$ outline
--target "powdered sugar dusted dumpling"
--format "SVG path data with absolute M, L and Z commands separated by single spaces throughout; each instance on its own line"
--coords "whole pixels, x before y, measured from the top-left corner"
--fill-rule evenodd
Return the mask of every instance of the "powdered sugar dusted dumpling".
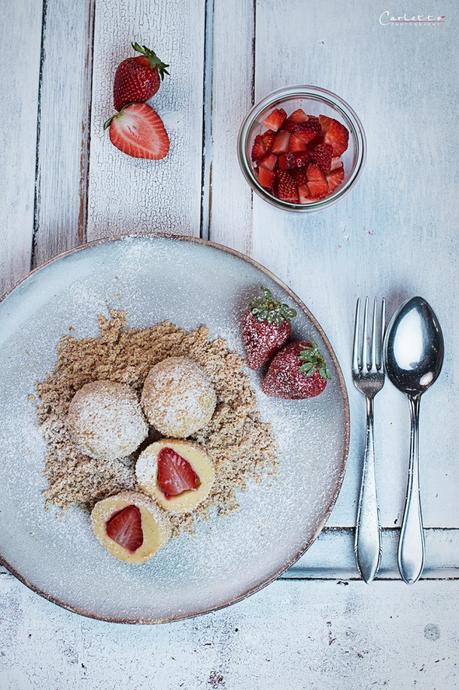
M 145 381 L 142 396 L 142 405 L 148 420 L 153 427 L 163 435 L 179 438 L 185 438 L 206 426 L 210 421 L 214 413 L 217 399 L 214 388 L 204 369 L 190 359 L 183 357 L 170 357 L 153 366 Z
M 170 536 L 170 526 L 152 500 L 139 492 L 123 492 L 99 501 L 92 510 L 91 519 L 94 532 L 98 540 L 107 550 L 111 555 L 120 560 L 133 564 L 140 564 L 146 561 L 167 542 Z
M 192 511 L 208 497 L 215 480 L 215 472 L 213 464 L 208 455 L 198 446 L 188 441 L 178 441 L 174 439 L 164 439 L 148 446 L 139 456 L 136 466 L 136 476 L 138 484 L 141 490 L 153 497 L 162 508 L 171 513 L 184 513 Z
M 67 422 L 73 442 L 82 452 L 91 457 L 100 460 L 111 460 L 124 457 L 135 451 L 148 435 L 148 426 L 145 419 L 135 391 L 129 385 L 108 381 L 99 380 L 84 385 L 75 395 L 70 403 Z

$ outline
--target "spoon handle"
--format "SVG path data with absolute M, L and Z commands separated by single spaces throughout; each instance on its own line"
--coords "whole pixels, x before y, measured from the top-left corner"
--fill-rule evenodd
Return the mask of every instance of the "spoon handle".
M 366 418 L 366 439 L 360 493 L 357 516 L 355 540 L 355 550 L 357 563 L 363 579 L 368 583 L 373 580 L 379 568 L 381 556 L 381 540 L 376 489 L 375 468 L 373 398 L 366 397 L 366 404 L 367 413 Z
M 420 494 L 419 471 L 419 422 L 420 396 L 409 398 L 411 419 L 410 450 L 407 492 L 398 552 L 398 562 L 400 573 L 406 584 L 413 584 L 418 580 L 423 570 L 425 554 L 425 547 Z

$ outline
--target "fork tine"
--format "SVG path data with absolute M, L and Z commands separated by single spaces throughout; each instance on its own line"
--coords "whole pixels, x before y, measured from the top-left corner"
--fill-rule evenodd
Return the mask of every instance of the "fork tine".
M 363 327 L 362 335 L 361 356 L 362 370 L 367 372 L 368 368 L 368 350 L 367 333 L 368 311 L 368 296 L 365 299 Z
M 376 351 L 380 346 L 379 339 L 376 332 L 377 328 L 377 301 L 374 297 L 373 312 L 372 326 L 371 341 L 371 358 L 370 367 L 373 372 L 377 371 Z
M 352 361 L 352 369 L 354 373 L 358 373 L 360 368 L 359 353 L 359 337 L 360 315 L 360 298 L 358 298 L 356 304 L 355 316 L 354 327 L 353 350 Z
M 385 311 L 386 307 L 385 303 L 385 299 L 383 297 L 381 305 L 381 329 L 380 334 L 381 332 L 379 351 L 379 360 L 380 370 L 384 372 L 384 355 L 383 351 L 385 334 Z

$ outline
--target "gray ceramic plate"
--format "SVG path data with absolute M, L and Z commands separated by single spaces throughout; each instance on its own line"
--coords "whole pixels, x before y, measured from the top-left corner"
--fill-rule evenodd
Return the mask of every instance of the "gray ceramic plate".
M 2 454 L 0 465 L 0 553 L 3 564 L 32 589 L 51 600 L 74 611 L 97 618 L 123 622 L 164 622 L 204 613 L 240 600 L 275 579 L 307 549 L 324 525 L 341 486 L 348 449 L 349 418 L 347 398 L 341 371 L 323 331 L 303 304 L 265 269 L 232 250 L 199 241 L 155 236 L 99 242 L 61 256 L 31 274 L 0 302 L 0 438 Z M 272 422 L 279 448 L 280 472 L 278 479 L 252 486 L 240 496 L 240 510 L 224 519 L 213 518 L 199 524 L 195 536 L 184 535 L 166 545 L 147 565 L 134 568 L 112 559 L 92 536 L 88 517 L 82 510 L 73 509 L 63 515 L 52 509 L 45 512 L 42 500 L 44 444 L 35 423 L 35 404 L 28 397 L 36 381 L 54 367 L 56 343 L 72 324 L 77 337 L 97 334 L 97 316 L 111 307 L 127 310 L 129 325 L 140 328 L 168 318 L 186 329 L 205 322 L 212 337 L 225 336 L 231 348 L 241 352 L 238 321 L 246 296 L 263 285 L 297 307 L 296 333 L 316 339 L 326 354 L 332 380 L 322 395 L 310 401 L 284 402 L 266 397 L 260 390 L 258 376 L 251 372 L 262 417 Z

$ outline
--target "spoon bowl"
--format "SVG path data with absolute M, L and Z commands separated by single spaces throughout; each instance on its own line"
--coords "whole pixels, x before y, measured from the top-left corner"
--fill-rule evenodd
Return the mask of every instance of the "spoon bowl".
M 392 383 L 402 392 L 410 396 L 420 396 L 435 382 L 439 375 L 442 367 L 444 355 L 444 342 L 440 325 L 434 312 L 426 300 L 421 297 L 415 297 L 402 304 L 393 317 L 388 328 L 385 346 L 387 373 Z

